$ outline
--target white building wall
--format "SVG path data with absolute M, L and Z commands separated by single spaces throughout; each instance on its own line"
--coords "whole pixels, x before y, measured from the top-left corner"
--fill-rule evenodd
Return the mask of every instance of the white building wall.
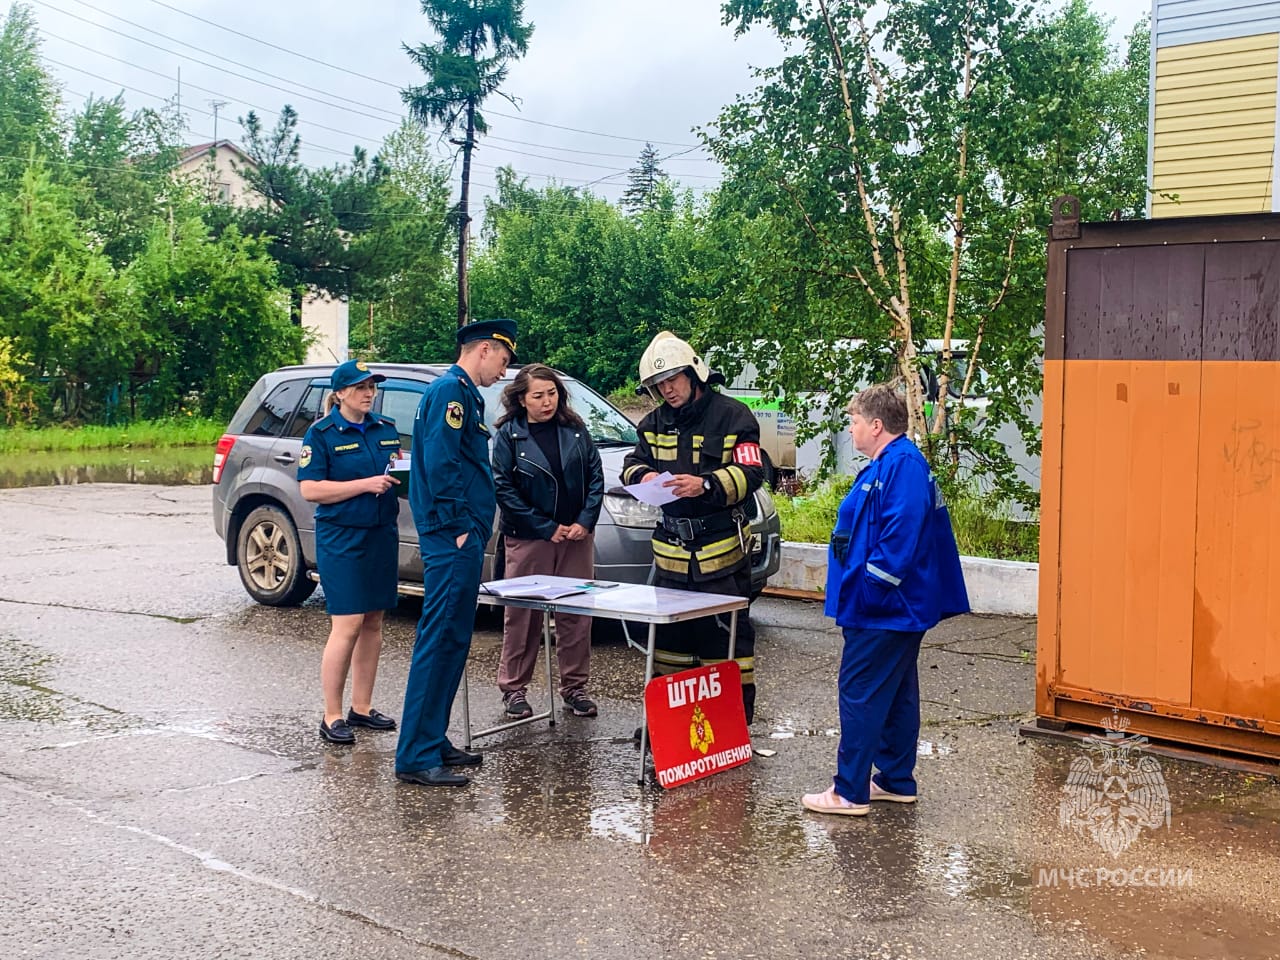
M 312 339 L 306 358 L 306 363 L 323 363 L 342 362 L 348 359 L 349 307 L 347 299 L 331 297 L 319 290 L 308 295 L 302 302 L 302 326 Z

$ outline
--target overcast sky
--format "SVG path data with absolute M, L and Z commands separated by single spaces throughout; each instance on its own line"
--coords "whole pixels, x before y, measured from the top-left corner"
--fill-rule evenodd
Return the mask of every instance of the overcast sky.
M 63 85 L 67 102 L 78 106 L 86 95 L 113 96 L 122 91 L 130 108 L 159 105 L 179 90 L 190 144 L 214 139 L 213 101 L 218 103 L 217 137 L 242 140 L 238 118 L 254 108 L 270 127 L 281 104 L 289 103 L 300 113 L 305 163 L 324 166 L 346 159 L 356 142 L 374 150 L 404 112 L 398 90 L 422 79 L 401 48 L 433 39 L 416 0 L 52 0 L 29 0 L 41 29 L 47 66 Z M 526 0 L 526 16 L 536 26 L 527 57 L 513 65 L 505 89 L 520 98 L 519 109 L 494 97 L 487 109 L 492 134 L 482 141 L 473 178 L 480 193 L 494 182 L 494 167 L 510 164 L 540 187 L 551 177 L 616 201 L 644 141 L 652 141 L 664 158 L 663 167 L 686 187 L 713 187 L 717 172 L 692 130 L 713 120 L 721 107 L 753 87 L 751 68 L 776 63 L 781 47 L 761 30 L 737 39 L 721 22 L 717 0 Z M 1114 18 L 1116 43 L 1150 7 L 1150 0 L 1094 0 L 1095 7 Z

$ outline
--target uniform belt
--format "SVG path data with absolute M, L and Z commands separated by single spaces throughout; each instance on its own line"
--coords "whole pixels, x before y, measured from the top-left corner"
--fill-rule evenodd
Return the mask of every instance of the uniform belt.
M 683 541 L 692 541 L 703 535 L 738 530 L 742 515 L 735 511 L 716 514 L 703 518 L 671 517 L 664 514 L 661 520 L 661 525 L 665 531 Z

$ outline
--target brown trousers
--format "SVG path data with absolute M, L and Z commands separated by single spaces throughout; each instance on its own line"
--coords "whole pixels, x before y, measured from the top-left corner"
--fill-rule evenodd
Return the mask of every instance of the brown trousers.
M 581 541 L 564 541 L 558 544 L 545 540 L 526 540 L 505 536 L 505 578 L 531 575 L 549 575 L 588 579 L 594 575 L 594 538 L 589 535 Z M 498 687 L 503 692 L 526 689 L 533 675 L 542 641 L 542 611 L 506 606 L 504 613 L 504 638 L 498 674 Z M 589 676 L 592 621 L 590 617 L 556 614 L 554 623 L 561 695 L 585 689 Z

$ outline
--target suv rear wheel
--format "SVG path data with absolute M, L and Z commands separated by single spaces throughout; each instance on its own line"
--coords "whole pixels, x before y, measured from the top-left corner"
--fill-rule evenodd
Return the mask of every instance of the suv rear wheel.
M 252 598 L 259 603 L 271 606 L 297 606 L 315 591 L 316 583 L 307 577 L 298 535 L 293 523 L 284 511 L 275 506 L 261 506 L 252 511 L 241 526 L 237 542 L 237 565 L 243 585 Z

